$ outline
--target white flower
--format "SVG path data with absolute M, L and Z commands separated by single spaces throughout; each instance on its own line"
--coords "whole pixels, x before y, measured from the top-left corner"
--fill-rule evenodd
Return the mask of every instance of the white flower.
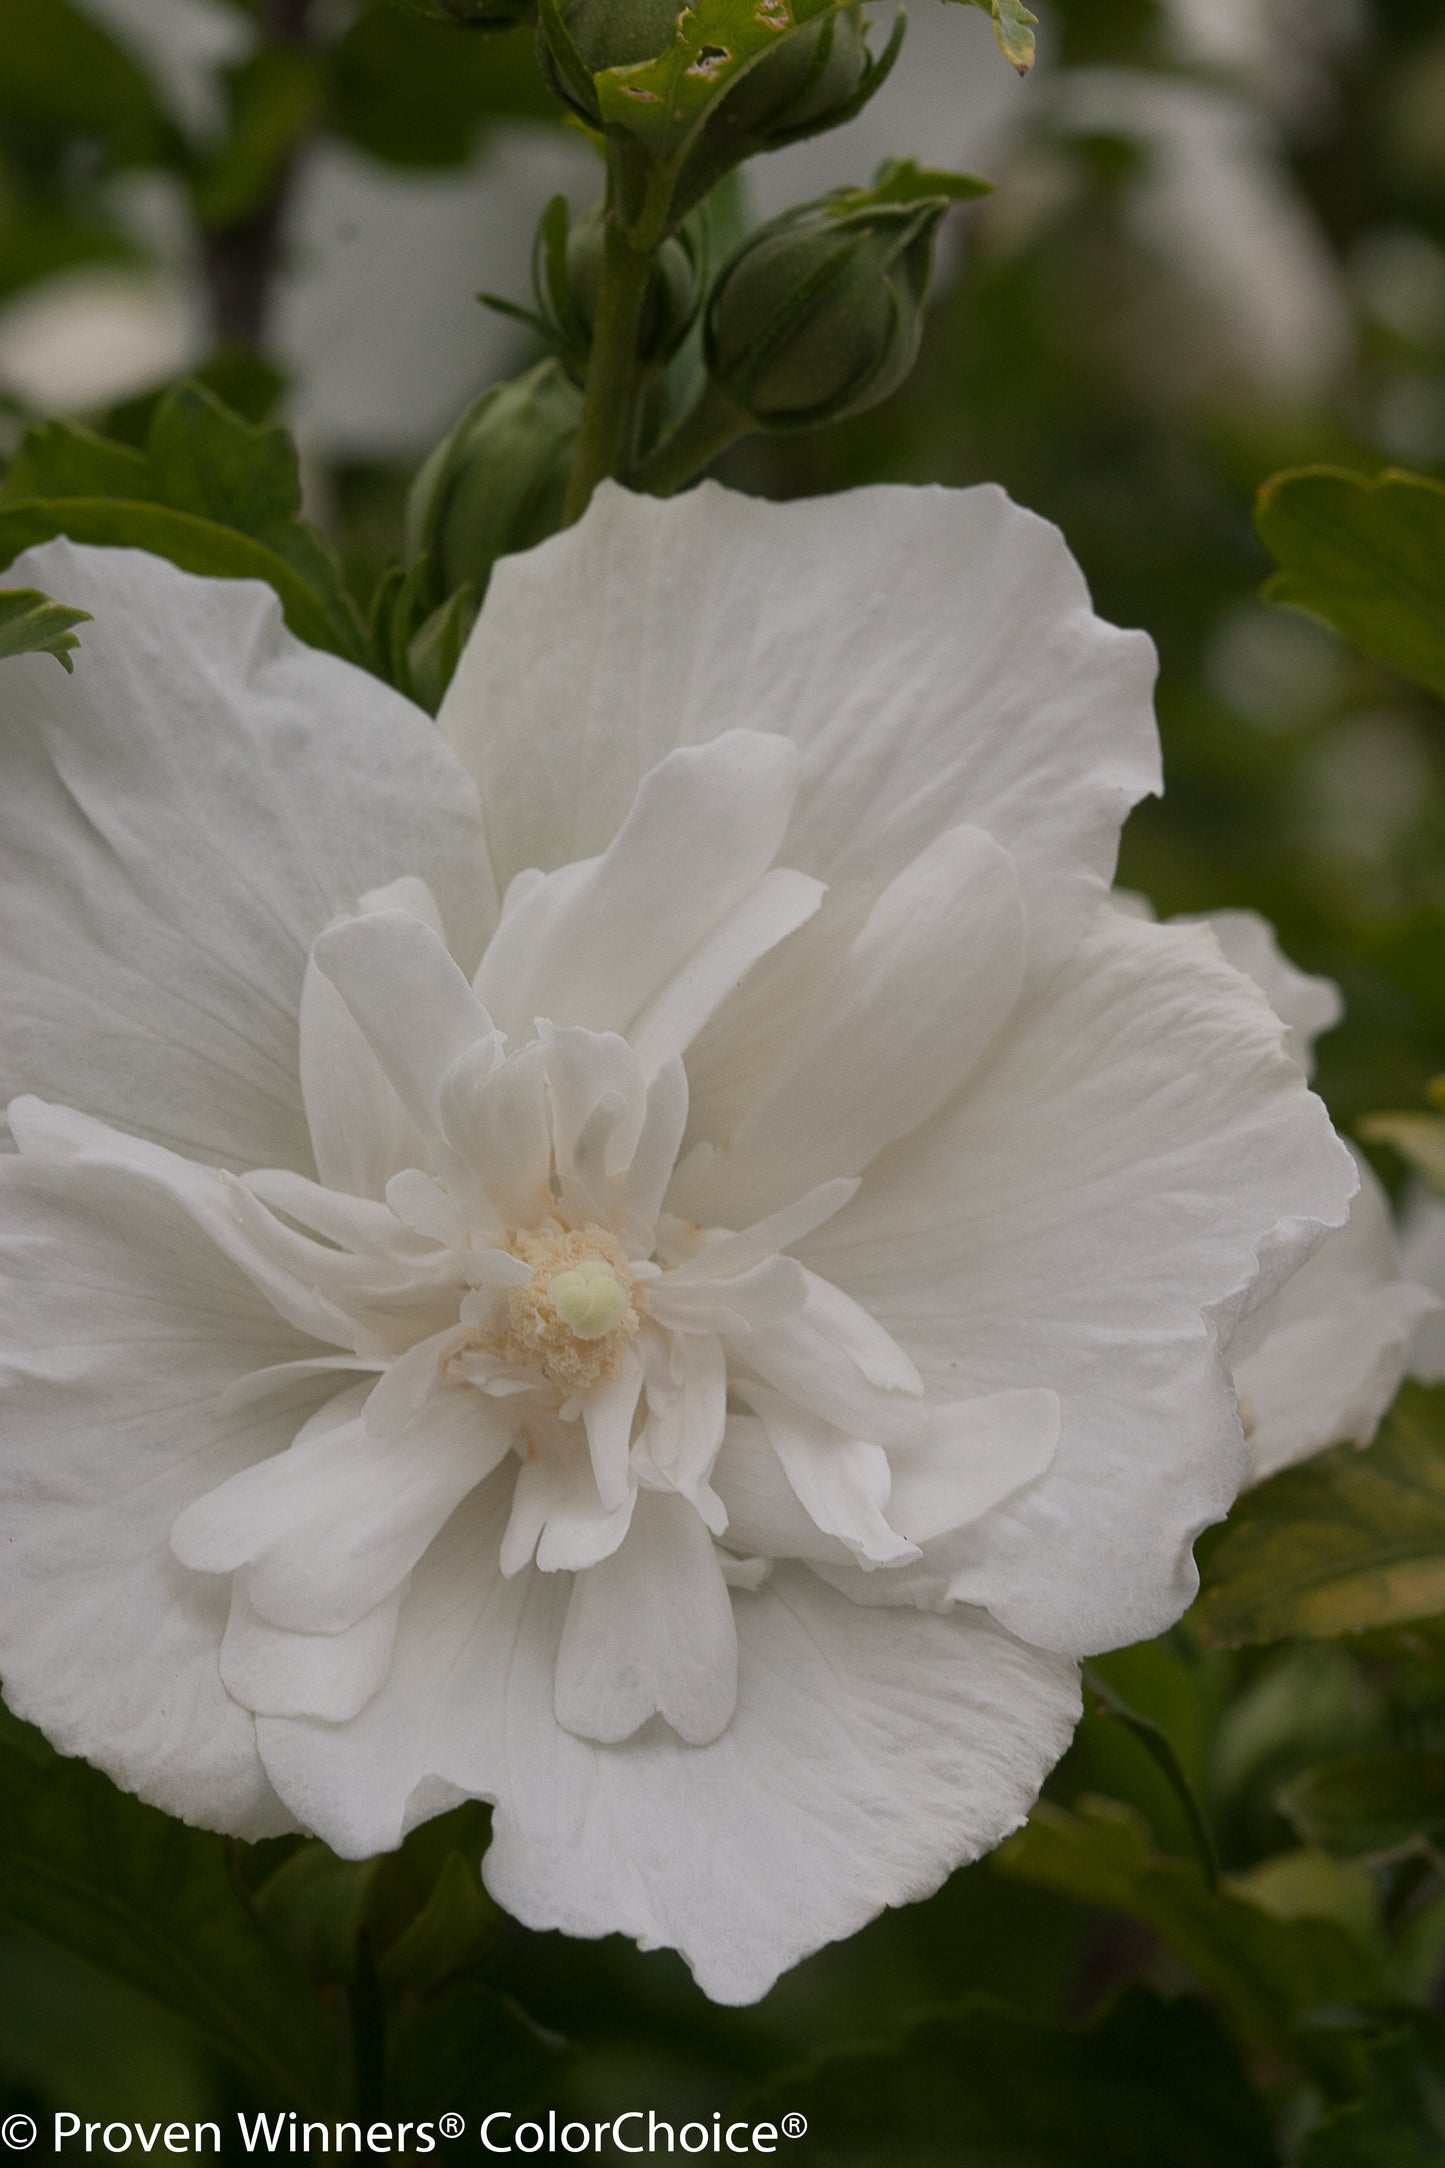
M 1402 1251 L 1386 1193 L 1362 1154 L 1354 1153 L 1360 1181 L 1346 1222 L 1278 1292 L 1244 1318 L 1228 1348 L 1250 1454 L 1251 1483 L 1336 1444 L 1368 1445 L 1406 1374 L 1413 1339 L 1440 1316 L 1440 1302 Z M 1309 1076 L 1313 1073 L 1315 1039 L 1340 1021 L 1344 1007 L 1334 982 L 1301 972 L 1284 956 L 1267 921 L 1251 911 L 1217 912 L 1195 922 L 1212 926 L 1228 959 L 1258 983 L 1287 1030 L 1287 1048 Z
M 467 1794 L 497 1802 L 488 1885 L 526 1923 L 679 1947 L 713 1997 L 749 2000 L 791 1962 L 986 1850 L 1023 1817 L 1078 1714 L 1077 1656 L 1164 1629 L 1196 1587 L 1189 1545 L 1238 1488 L 1245 1456 L 1219 1338 L 1345 1214 L 1355 1175 L 1258 992 L 1199 930 L 1137 924 L 1105 904 L 1120 821 L 1157 775 L 1149 642 L 1100 624 L 1058 534 L 995 492 L 882 489 L 779 508 L 706 487 L 664 506 L 606 487 L 580 526 L 498 569 L 438 730 L 383 686 L 288 637 L 260 587 L 197 581 L 143 555 L 46 545 L 12 573 L 95 613 L 73 681 L 41 657 L 6 664 L 11 772 L 0 812 L 0 988 L 7 1015 L 17 1157 L 0 1160 L 0 1343 L 8 1350 L 0 1476 L 0 1672 L 13 1707 L 150 1801 L 251 1838 L 299 1824 L 360 1856 Z

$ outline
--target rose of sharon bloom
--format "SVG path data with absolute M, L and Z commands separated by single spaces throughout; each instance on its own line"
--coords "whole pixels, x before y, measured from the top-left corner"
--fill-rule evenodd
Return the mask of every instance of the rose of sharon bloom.
M 607 487 L 576 529 L 499 567 L 437 728 L 383 685 L 291 638 L 259 585 L 198 581 L 143 555 L 46 545 L 9 575 L 93 611 L 73 680 L 41 656 L 6 665 L 8 787 L 0 807 L 0 961 L 16 1155 L 1 1161 L 0 1673 L 13 1708 L 151 1802 L 252 1839 L 299 1825 L 360 1856 L 469 1794 L 496 1802 L 488 1886 L 525 1923 L 680 1948 L 710 1996 L 747 2001 L 804 1953 L 937 1884 L 1020 1822 L 1078 1715 L 1077 1657 L 1167 1627 L 1195 1589 L 1190 1542 L 1236 1492 L 1245 1456 L 1220 1339 L 1259 1286 L 1275 1286 L 1346 1212 L 1355 1174 L 1261 996 L 1202 931 L 1134 923 L 1105 904 L 1122 817 L 1157 778 L 1149 642 L 1099 623 L 1060 536 L 996 492 L 881 489 L 777 508 L 706 487 L 665 506 Z
M 1365 1158 L 1353 1149 L 1360 1181 L 1347 1220 L 1291 1279 L 1240 1324 L 1229 1349 L 1249 1451 L 1251 1483 L 1336 1444 L 1369 1445 L 1410 1364 L 1411 1348 L 1442 1314 L 1439 1297 L 1402 1250 L 1387 1195 Z M 1333 981 L 1299 971 L 1281 951 L 1269 922 L 1251 911 L 1229 909 L 1194 922 L 1211 926 L 1229 960 L 1257 982 L 1287 1029 L 1286 1045 L 1308 1075 L 1313 1075 L 1315 1039 L 1340 1021 L 1344 1005 Z

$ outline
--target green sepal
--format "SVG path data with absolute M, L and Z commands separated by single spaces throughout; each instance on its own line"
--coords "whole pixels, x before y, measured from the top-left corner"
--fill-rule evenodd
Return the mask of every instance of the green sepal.
M 8 589 L 0 591 L 0 659 L 26 654 L 49 654 L 59 661 L 68 674 L 74 670 L 70 654 L 80 646 L 72 627 L 91 620 L 91 613 L 55 602 L 36 589 Z

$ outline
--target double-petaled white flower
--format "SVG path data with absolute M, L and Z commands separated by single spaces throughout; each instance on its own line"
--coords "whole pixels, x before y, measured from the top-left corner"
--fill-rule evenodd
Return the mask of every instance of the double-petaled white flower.
M 1163 1629 L 1192 1594 L 1191 1538 L 1227 1507 L 1246 1465 L 1222 1341 L 1345 1213 L 1355 1174 L 1261 996 L 1204 930 L 1139 924 L 1105 902 L 1122 817 L 1157 778 L 1148 641 L 1100 624 L 1058 534 L 996 493 L 884 490 L 777 508 L 706 487 L 668 506 L 605 489 L 577 529 L 499 568 L 437 729 L 381 684 L 292 640 L 259 586 L 196 581 L 144 555 L 47 545 L 13 573 L 95 613 L 73 680 L 39 657 L 6 664 L 0 975 L 16 1154 L 0 1161 L 0 1323 L 4 1346 L 0 1670 L 12 1706 L 153 1802 L 251 1838 L 300 1824 L 361 1855 L 467 1794 L 496 1801 L 489 1886 L 525 1922 L 679 1947 L 714 1997 L 747 2000 L 805 1952 L 937 1883 L 1020 1821 L 1076 1719 L 1078 1656 Z

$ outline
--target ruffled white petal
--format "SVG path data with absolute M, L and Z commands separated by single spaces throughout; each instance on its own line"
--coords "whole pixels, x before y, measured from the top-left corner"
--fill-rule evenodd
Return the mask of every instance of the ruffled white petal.
M 527 1925 L 590 1936 L 623 1931 L 644 1945 L 680 1948 L 707 1994 L 724 2003 L 755 2000 L 788 1965 L 892 1905 L 928 1895 L 956 1865 L 988 1849 L 1021 1821 L 1078 1718 L 1078 1688 L 1072 1665 L 1023 1646 L 976 1612 L 944 1616 L 860 1608 L 797 1569 L 782 1569 L 756 1595 L 733 1591 L 740 1663 L 734 1720 L 711 1746 L 690 1746 L 656 1723 L 619 1746 L 598 1747 L 565 1731 L 552 1714 L 554 1667 L 571 1592 L 556 1576 L 488 1577 L 503 1500 L 487 1490 L 466 1506 L 413 1578 L 389 1682 L 349 1726 L 262 1719 L 257 1728 L 270 1774 L 295 1814 L 348 1857 L 394 1845 L 406 1827 L 463 1794 L 499 1799 L 485 1876 L 496 1899 Z
M 187 1508 L 177 1520 L 170 1540 L 179 1560 L 199 1571 L 219 1575 L 243 1570 L 250 1605 L 269 1623 L 304 1634 L 339 1634 L 354 1626 L 397 1588 L 466 1494 L 491 1473 L 510 1450 L 512 1426 L 505 1410 L 466 1386 L 438 1390 L 400 1434 L 379 1434 L 365 1419 L 366 1386 L 344 1391 L 301 1430 L 287 1451 L 243 1470 Z
M 226 1582 L 187 1571 L 169 1550 L 170 1525 L 193 1499 L 284 1446 L 318 1397 L 312 1380 L 265 1404 L 218 1415 L 219 1398 L 240 1374 L 297 1357 L 309 1347 L 161 1186 L 136 1182 L 122 1165 L 0 1158 L 0 1518 L 6 1534 L 0 1584 L 0 1676 L 14 1712 L 39 1723 L 62 1750 L 87 1757 L 129 1791 L 189 1821 L 256 1839 L 291 1827 L 256 1756 L 252 1717 L 225 1693 L 216 1665 L 229 1608 Z
M 989 486 L 961 492 L 871 487 L 812 502 L 767 505 L 707 484 L 665 503 L 605 485 L 575 528 L 497 567 L 478 623 L 443 706 L 441 724 L 481 784 L 491 845 L 502 882 L 524 867 L 556 868 L 608 848 L 644 775 L 675 747 L 704 744 L 737 727 L 793 738 L 805 756 L 796 811 L 780 860 L 867 901 L 945 830 L 966 821 L 988 831 L 1017 861 L 1030 926 L 1031 966 L 1040 984 L 1069 951 L 1111 877 L 1119 827 L 1131 803 L 1158 787 L 1157 739 L 1149 701 L 1154 659 L 1148 639 L 1101 624 L 1060 534 Z
M 1337 1443 L 1368 1444 L 1405 1373 L 1416 1328 L 1439 1313 L 1438 1299 L 1406 1277 L 1387 1197 L 1363 1156 L 1355 1154 L 1360 1183 L 1346 1225 L 1331 1235 L 1279 1292 L 1243 1320 L 1228 1349 L 1249 1448 L 1249 1478 L 1255 1481 Z
M 778 1208 L 807 1187 L 861 1173 L 880 1151 L 929 1117 L 984 1056 L 1019 998 L 1028 940 L 1017 876 L 1008 854 L 979 829 L 964 826 L 945 832 L 887 886 L 838 969 L 818 992 L 769 1083 L 719 1151 L 703 1151 L 681 1170 L 669 1199 L 671 1209 L 704 1223 L 740 1224 Z
M 91 611 L 82 666 L 68 678 L 46 656 L 16 657 L 6 666 L 5 791 L 0 800 L 0 1010 L 6 1018 L 0 1104 L 21 1089 L 62 1100 L 196 1157 L 235 1168 L 311 1162 L 297 1077 L 297 1013 L 307 952 L 316 933 L 370 889 L 406 873 L 430 883 L 462 956 L 478 954 L 493 907 L 475 790 L 426 717 L 370 675 L 298 642 L 284 627 L 275 594 L 255 582 L 195 578 L 141 552 L 91 548 L 57 540 L 24 554 L 5 577 Z
M 1224 963 L 1207 932 L 1149 926 L 1105 909 L 1042 1003 L 1018 1019 L 992 1061 L 944 1115 L 877 1163 L 855 1202 L 799 1247 L 807 1262 L 859 1300 L 915 1356 L 930 1388 L 941 1395 L 1024 1387 L 1057 1391 L 1063 1412 L 1059 1446 L 1047 1473 L 966 1533 L 954 1592 L 1041 1646 L 1085 1653 L 1157 1633 L 1180 1614 L 1197 1583 L 1189 1547 L 1201 1527 L 1224 1514 L 1243 1476 L 1244 1455 L 1230 1380 L 1218 1349 L 1265 1266 L 1276 1286 L 1346 1214 L 1355 1169 L 1281 1044 L 1281 1029 L 1254 986 Z
M 601 855 L 513 885 L 477 975 L 477 993 L 509 1036 L 525 1039 L 537 1017 L 598 1031 L 622 1031 L 684 965 L 698 944 L 741 904 L 773 863 L 787 826 L 798 784 L 799 756 L 788 738 L 735 729 L 702 746 L 670 751 L 641 779 L 631 808 Z
M 221 1679 L 232 1698 L 254 1713 L 277 1716 L 307 1716 L 340 1723 L 354 1717 L 384 1682 L 390 1668 L 398 1618 L 405 1590 L 404 1582 L 348 1628 L 333 1634 L 310 1634 L 276 1626 L 254 1609 L 243 1575 L 232 1582 L 231 1608 L 219 1657 Z
M 559 1649 L 555 1686 L 557 1722 L 580 1738 L 615 1744 L 630 1738 L 654 1717 L 661 1717 L 684 1741 L 701 1746 L 717 1738 L 733 1716 L 737 1690 L 737 1642 L 731 1599 L 715 1557 L 712 1540 L 691 1504 L 679 1496 L 655 1492 L 639 1497 L 626 1540 L 605 1562 L 575 1577 Z

